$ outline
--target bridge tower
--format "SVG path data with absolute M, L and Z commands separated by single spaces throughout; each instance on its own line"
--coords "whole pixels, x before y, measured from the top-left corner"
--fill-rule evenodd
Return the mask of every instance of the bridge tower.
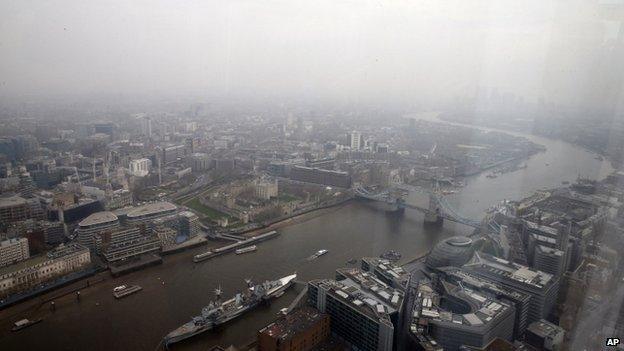
M 443 218 L 440 211 L 435 193 L 431 193 L 429 196 L 429 209 L 425 212 L 424 223 L 428 225 L 441 225 L 443 222 Z
M 397 209 L 396 212 L 401 213 L 401 214 L 405 212 L 405 200 L 402 196 L 398 195 L 400 196 L 396 196 L 395 200 L 396 208 Z

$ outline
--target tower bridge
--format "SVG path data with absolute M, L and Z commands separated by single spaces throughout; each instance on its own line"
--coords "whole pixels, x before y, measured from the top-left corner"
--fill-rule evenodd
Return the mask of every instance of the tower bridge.
M 386 204 L 389 211 L 398 211 L 407 208 L 413 209 L 421 212 L 425 214 L 424 222 L 432 224 L 440 224 L 445 220 L 461 223 L 476 228 L 481 227 L 481 221 L 464 216 L 455 209 L 439 191 L 437 191 L 437 187 L 433 190 L 429 190 L 404 184 L 396 184 L 389 188 L 377 191 L 359 187 L 354 189 L 355 197 L 380 202 Z M 409 203 L 409 195 L 416 193 L 425 197 L 424 203 Z

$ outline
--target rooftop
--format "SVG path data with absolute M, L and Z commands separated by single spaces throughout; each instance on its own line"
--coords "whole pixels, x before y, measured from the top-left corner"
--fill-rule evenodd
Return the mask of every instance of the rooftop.
M 86 197 L 81 197 L 74 203 L 64 207 L 65 212 L 66 211 L 75 208 L 80 207 L 87 204 L 91 204 L 99 201 L 97 200 Z
M 552 337 L 564 332 L 564 330 L 559 326 L 542 319 L 542 320 L 537 321 L 530 324 L 527 329 L 539 336 L 544 337 L 550 336 Z
M 320 168 L 313 167 L 299 166 L 295 166 L 294 168 L 298 169 L 315 171 L 320 173 L 337 174 L 348 175 L 348 172 L 343 171 L 329 170 L 324 169 Z
M 563 256 L 563 251 L 553 248 L 542 245 L 538 245 L 537 248 L 540 252 L 556 256 Z
M 87 250 L 87 248 L 77 243 L 70 243 L 66 244 L 61 244 L 47 253 L 47 257 L 50 259 L 54 259 L 83 250 Z
M 315 309 L 310 307 L 304 307 L 277 320 L 261 330 L 260 333 L 267 334 L 275 339 L 286 340 L 290 339 L 290 338 L 320 322 L 326 315 L 319 312 Z
M 527 221 L 524 222 L 529 229 L 538 231 L 549 234 L 556 237 L 558 233 L 557 229 L 550 227 L 551 226 L 541 225 L 533 222 Z
M 397 265 L 393 262 L 387 259 L 376 257 L 364 257 L 361 262 L 365 262 L 369 265 L 375 267 L 376 271 L 380 273 L 384 276 L 392 280 L 400 285 L 404 285 L 408 279 L 409 273 L 404 270 L 403 267 Z
M 447 324 L 454 327 L 463 328 L 471 327 L 476 328 L 488 328 L 496 322 L 499 316 L 506 314 L 513 309 L 510 305 L 482 292 L 460 285 L 456 285 L 442 280 L 443 292 L 439 294 L 433 287 L 431 281 L 427 279 L 424 279 L 419 282 L 418 289 L 413 315 L 416 321 L 423 319 L 442 324 Z M 466 311 L 454 311 L 443 305 L 442 301 L 444 301 L 443 295 L 448 295 L 464 302 L 466 307 Z M 421 320 L 416 324 L 422 324 Z
M 190 218 L 194 218 L 198 216 L 193 213 L 194 212 L 188 211 L 183 211 L 179 213 L 179 215 L 185 217 Z
M 48 260 L 47 255 L 38 255 L 30 258 L 26 260 L 15 263 L 8 266 L 0 267 L 0 277 L 6 274 L 22 270 L 23 269 L 40 264 Z
M 554 282 L 552 275 L 541 271 L 533 270 L 528 267 L 524 266 L 490 255 L 483 253 L 479 253 L 475 255 L 476 260 L 465 265 L 464 267 L 478 272 L 480 271 L 499 276 L 539 288 L 541 289 Z
M 15 206 L 24 205 L 28 202 L 23 198 L 19 196 L 10 196 L 8 197 L 0 197 L 0 208 L 14 207 Z
M 146 216 L 157 214 L 161 212 L 167 212 L 176 210 L 178 208 L 174 204 L 167 202 L 156 202 L 137 207 L 127 213 L 128 218 L 132 218 Z
M 86 218 L 82 220 L 79 224 L 80 227 L 87 227 L 95 225 L 114 222 L 118 221 L 118 217 L 113 213 L 109 211 L 104 211 L 100 212 L 97 212 L 90 215 Z
M 472 241 L 469 237 L 461 236 L 455 236 L 448 239 L 447 238 L 447 243 L 452 246 L 461 247 L 467 247 L 472 245 Z
M 498 296 L 505 296 L 513 300 L 528 300 L 531 296 L 515 289 L 514 289 L 495 283 L 490 280 L 484 279 L 460 268 L 452 267 L 446 267 L 439 270 L 442 272 L 455 282 L 461 282 L 462 286 L 466 286 L 474 289 L 488 291 Z
M 326 279 L 320 281 L 320 285 L 324 286 L 333 296 L 350 304 L 364 314 L 375 319 L 388 319 L 388 315 L 392 314 L 398 311 L 403 301 L 403 293 L 399 290 L 390 287 L 370 273 L 351 268 L 338 269 L 336 272 L 346 278 L 338 281 Z
M 27 268 L 36 266 L 52 259 L 54 259 L 73 253 L 80 250 L 87 250 L 86 248 L 76 243 L 72 243 L 65 245 L 61 244 L 56 248 L 50 251 L 45 255 L 43 254 L 35 256 L 23 261 L 7 266 L 0 268 L 0 276 L 10 273 L 19 271 Z
M 557 240 L 555 238 L 537 234 L 531 234 L 531 236 L 535 239 L 540 242 L 545 242 L 551 244 L 556 244 Z
M 436 244 L 427 256 L 425 261 L 427 266 L 430 268 L 438 268 L 448 266 L 461 266 L 470 260 L 473 256 L 474 252 L 473 243 L 470 238 L 461 236 L 456 236 L 444 240 Z
M 522 349 L 524 349 L 524 347 L 520 347 L 516 346 L 508 341 L 505 340 L 498 337 L 496 337 L 489 343 L 483 348 L 483 351 L 518 351 Z
M 7 247 L 16 243 L 26 241 L 28 240 L 25 238 L 11 238 L 6 240 L 0 241 L 0 247 Z

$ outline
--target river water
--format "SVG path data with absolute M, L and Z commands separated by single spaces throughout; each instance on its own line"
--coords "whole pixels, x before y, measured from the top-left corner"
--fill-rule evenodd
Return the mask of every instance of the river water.
M 279 229 L 281 235 L 275 239 L 258 244 L 258 252 L 245 255 L 227 255 L 198 264 L 192 263 L 192 256 L 206 248 L 193 250 L 166 257 L 163 264 L 114 279 L 109 277 L 104 282 L 82 291 L 80 303 L 70 296 L 56 300 L 57 310 L 51 313 L 47 305 L 39 308 L 30 308 L 34 301 L 3 311 L 0 315 L 0 349 L 5 350 L 43 349 L 48 350 L 155 350 L 166 333 L 190 319 L 212 298 L 214 289 L 221 285 L 225 298 L 244 288 L 244 278 L 250 278 L 256 281 L 281 277 L 296 271 L 302 281 L 324 277 L 333 277 L 336 268 L 346 266 L 348 260 L 365 256 L 376 256 L 390 249 L 402 252 L 404 261 L 424 254 L 439 240 L 457 234 L 468 234 L 472 229 L 458 224 L 446 223 L 440 228 L 423 227 L 422 214 L 408 209 L 403 215 L 387 214 L 363 203 L 353 202 L 315 216 L 306 221 Z M 573 181 L 579 175 L 590 178 L 601 178 L 613 170 L 607 162 L 596 160 L 593 154 L 567 143 L 527 135 L 532 140 L 547 147 L 547 151 L 533 156 L 527 162 L 527 168 L 504 174 L 492 179 L 484 174 L 470 177 L 461 192 L 449 196 L 449 201 L 458 207 L 459 213 L 479 219 L 485 209 L 504 199 L 517 199 L 530 194 L 537 189 L 560 186 L 562 180 Z M 276 313 L 294 299 L 296 292 L 292 289 L 269 306 L 262 306 L 225 326 L 176 345 L 174 350 L 205 350 L 212 345 L 242 345 L 254 338 L 258 329 L 275 319 Z M 143 286 L 143 291 L 121 300 L 115 300 L 111 293 L 112 288 L 121 284 L 137 284 Z M 41 316 L 45 318 L 43 322 L 16 333 L 7 332 L 11 323 L 25 316 Z M 305 259 L 313 253 L 322 248 L 331 251 L 313 262 Z

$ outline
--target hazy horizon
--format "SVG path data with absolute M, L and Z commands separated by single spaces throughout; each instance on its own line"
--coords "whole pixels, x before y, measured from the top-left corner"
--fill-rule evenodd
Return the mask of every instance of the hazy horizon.
M 488 87 L 532 101 L 542 98 L 556 103 L 595 106 L 621 104 L 623 69 L 618 63 L 624 56 L 624 30 L 622 26 L 622 1 L 394 1 L 390 2 L 354 1 L 185 1 L 181 2 L 151 1 L 93 3 L 74 1 L 27 1 L 0 4 L 0 97 L 78 95 L 160 95 L 173 96 L 196 95 L 274 97 L 403 103 L 412 101 L 437 102 L 476 96 L 478 89 Z

